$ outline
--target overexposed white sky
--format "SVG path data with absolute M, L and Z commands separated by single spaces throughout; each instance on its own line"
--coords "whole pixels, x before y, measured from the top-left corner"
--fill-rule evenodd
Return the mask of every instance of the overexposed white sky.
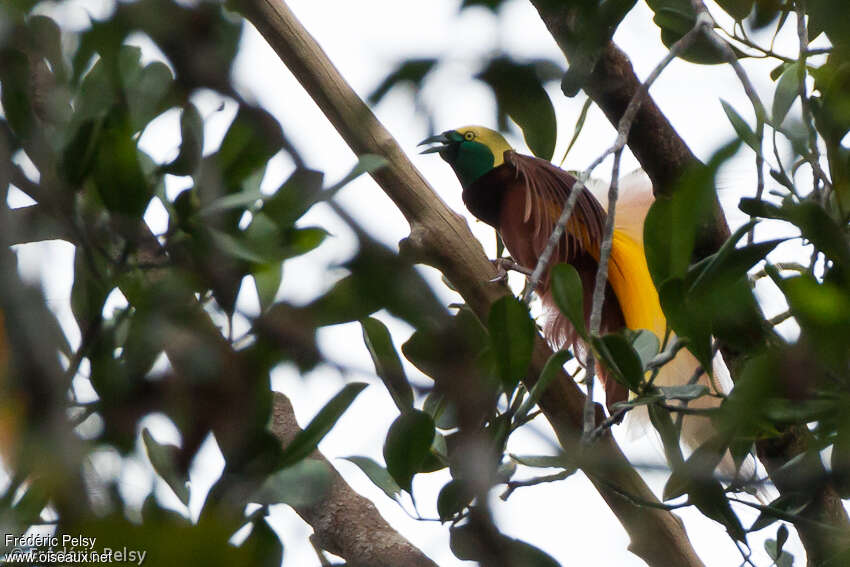
M 399 61 L 412 57 L 441 57 L 445 62 L 426 84 L 423 96 L 439 131 L 467 124 L 494 125 L 494 101 L 487 87 L 473 78 L 482 55 L 504 51 L 518 58 L 546 57 L 560 62 L 564 59 L 530 3 L 518 0 L 506 4 L 499 19 L 480 7 L 458 13 L 459 0 L 428 2 L 377 0 L 352 1 L 294 0 L 288 4 L 358 93 L 365 97 Z M 367 455 L 381 462 L 382 439 L 398 411 L 376 378 L 357 323 L 322 329 L 319 342 L 326 356 L 353 370 L 347 378 L 324 366 L 304 377 L 286 365 L 275 371 L 271 384 L 291 397 L 300 423 L 306 424 L 346 380 L 355 379 L 371 383 L 319 447 L 355 489 L 375 503 L 387 521 L 443 567 L 472 564 L 457 560 L 449 551 L 447 526 L 412 519 L 341 456 Z M 592 486 L 580 473 L 560 483 L 518 490 L 505 504 L 493 495 L 494 513 L 503 532 L 541 547 L 565 565 L 638 566 L 644 563 L 627 551 L 628 536 Z M 248 25 L 234 71 L 236 85 L 247 99 L 259 102 L 276 116 L 310 166 L 325 172 L 329 184 L 345 175 L 357 159 L 257 32 Z M 705 159 L 735 134 L 718 101 L 724 98 L 753 124 L 753 110 L 729 66 L 698 66 L 675 60 L 651 89 L 652 96 L 699 158 Z M 456 178 L 448 166 L 434 155 L 418 156 L 415 144 L 429 134 L 425 118 L 415 112 L 411 93 L 403 88 L 392 91 L 374 111 L 445 201 L 456 211 L 464 214 L 492 257 L 495 253 L 493 230 L 465 212 Z M 319 249 L 286 263 L 280 298 L 303 304 L 325 291 L 342 272 L 332 269 L 356 250 L 351 232 L 325 205 L 316 205 L 300 223 L 325 227 L 333 235 Z M 73 250 L 67 243 L 45 243 L 17 247 L 23 274 L 41 282 L 71 341 L 80 340 L 69 306 Z M 360 178 L 341 191 L 337 200 L 374 236 L 393 248 L 409 231 L 404 218 L 370 178 Z M 666 52 L 647 6 L 640 1 L 620 27 L 615 39 L 632 60 L 639 77 L 645 77 Z M 696 549 L 708 567 L 740 564 L 742 558 L 720 525 L 690 510 L 680 511 Z M 733 229 L 746 219 L 735 207 L 740 196 L 755 194 L 754 154 L 746 148 L 722 171 L 720 196 Z M 270 520 L 285 544 L 284 565 L 316 567 L 320 564 L 307 540 L 310 530 L 288 507 L 275 506 Z M 583 169 L 614 142 L 615 131 L 596 107 L 591 109 L 581 137 L 564 165 L 569 169 Z M 123 494 L 139 504 L 154 481 L 142 449 L 138 457 L 124 463 L 107 451 L 97 457 L 100 474 L 121 474 Z M 169 110 L 144 132 L 139 145 L 160 163 L 175 157 L 179 143 L 179 112 Z M 214 151 L 236 109 L 231 102 L 219 110 L 221 98 L 209 91 L 193 97 L 206 121 L 206 153 Z M 40 8 L 76 30 L 88 25 L 88 14 L 100 18 L 109 13 L 111 0 L 71 0 L 62 4 L 46 3 Z M 211 439 L 193 466 L 191 515 L 195 518 L 204 494 L 221 470 L 221 457 Z M 559 122 L 559 141 L 554 160 L 559 163 L 585 98 L 566 99 L 555 83 L 549 87 Z M 552 453 L 551 433 L 542 418 L 529 430 L 512 436 L 509 451 L 519 454 Z M 414 485 L 422 516 L 436 517 L 436 495 L 449 476 L 445 471 L 417 477 Z M 763 101 L 769 106 L 774 86 L 767 74 L 774 64 L 748 60 L 745 64 Z M 633 441 L 617 430 L 626 451 L 638 462 L 661 462 L 661 456 L 650 439 Z M 274 157 L 263 182 L 263 190 L 273 190 L 294 168 L 287 156 Z M 164 417 L 147 419 L 159 441 L 179 442 L 179 433 Z M 163 233 L 168 222 L 161 204 L 154 201 L 146 217 L 154 232 Z M 421 268 L 448 304 L 458 300 L 432 268 Z M 243 285 L 238 308 L 249 315 L 258 312 L 252 285 Z M 412 333 L 408 326 L 382 313 L 399 347 Z M 760 540 L 775 533 L 775 526 L 750 537 L 759 564 L 769 565 Z M 769 316 L 784 309 L 768 287 L 758 288 Z M 779 37 L 776 49 L 792 57 L 797 50 L 793 32 Z M 154 483 L 162 502 L 186 512 L 163 482 Z M 149 59 L 161 56 L 145 37 L 132 36 Z M 186 179 L 168 178 L 170 198 L 189 184 Z M 645 476 L 659 494 L 667 475 L 657 472 Z M 787 547 L 803 565 L 801 547 L 793 532 Z M 429 381 L 408 364 L 409 376 L 424 386 Z M 748 526 L 758 514 L 741 507 L 742 522 Z M 627 173 L 638 165 L 628 153 L 621 170 Z M 800 253 L 793 243 L 776 252 L 788 256 Z M 596 172 L 597 177 L 609 177 L 610 158 Z M 509 140 L 525 152 L 521 136 L 513 135 Z M 759 229 L 758 237 L 775 234 L 769 226 Z M 26 201 L 13 194 L 9 202 L 15 207 Z M 121 305 L 124 299 L 116 292 L 110 305 Z M 86 393 L 85 380 L 78 380 L 79 392 Z M 520 477 L 536 474 L 521 467 Z M 782 330 L 793 335 L 791 323 Z

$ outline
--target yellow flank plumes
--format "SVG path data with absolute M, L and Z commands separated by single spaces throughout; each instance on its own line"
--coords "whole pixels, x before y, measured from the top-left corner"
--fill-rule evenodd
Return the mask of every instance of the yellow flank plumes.
M 456 131 L 467 139 L 476 141 L 488 147 L 493 154 L 494 158 L 493 168 L 498 167 L 504 163 L 504 159 L 503 155 L 505 151 L 513 149 L 503 136 L 497 131 L 481 126 L 472 126 L 459 127 Z
M 612 249 L 609 264 L 608 278 L 621 307 L 627 327 L 634 330 L 646 329 L 655 333 L 659 340 L 663 340 L 666 329 L 666 320 L 661 308 L 658 295 L 650 276 L 644 252 L 643 246 L 621 231 L 615 230 L 613 237 Z

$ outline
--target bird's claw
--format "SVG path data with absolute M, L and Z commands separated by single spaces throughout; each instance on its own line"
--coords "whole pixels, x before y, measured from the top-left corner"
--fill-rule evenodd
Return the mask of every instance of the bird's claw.
M 526 276 L 531 275 L 531 270 L 516 263 L 513 259 L 501 257 L 491 260 L 497 271 L 497 275 L 488 281 L 493 282 L 507 282 L 508 271 L 516 271 L 525 274 Z

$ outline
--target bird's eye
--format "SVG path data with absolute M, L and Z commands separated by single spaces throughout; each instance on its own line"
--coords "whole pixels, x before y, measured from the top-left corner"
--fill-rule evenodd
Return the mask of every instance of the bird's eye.
M 472 141 L 475 137 L 475 133 L 471 131 L 468 131 L 464 133 L 464 139 L 467 141 Z

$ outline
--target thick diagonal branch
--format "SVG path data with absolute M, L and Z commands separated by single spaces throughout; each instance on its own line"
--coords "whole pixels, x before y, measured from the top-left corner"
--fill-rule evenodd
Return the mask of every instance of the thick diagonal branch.
M 342 77 L 315 41 L 297 20 L 285 4 L 271 0 L 237 0 L 235 5 L 261 33 L 301 83 L 355 153 L 373 153 L 387 158 L 390 164 L 372 176 L 411 223 L 411 235 L 403 242 L 402 251 L 440 269 L 482 319 L 486 318 L 490 305 L 508 291 L 504 286 L 488 282 L 496 273 L 463 219 L 448 209 L 409 161 L 399 146 Z M 695 553 L 679 520 L 668 511 L 639 506 L 621 494 L 634 495 L 638 501 L 658 501 L 609 435 L 595 445 L 592 453 L 581 465 L 631 537 L 631 550 L 653 566 L 695 566 L 703 565 Z M 578 454 L 584 396 L 574 383 L 565 375 L 549 388 L 540 401 L 540 406 L 567 451 Z M 552 352 L 538 335 L 533 357 L 532 369 L 525 381 L 530 388 Z
M 308 458 L 325 462 L 330 472 L 330 483 L 328 491 L 318 502 L 308 505 L 295 506 L 295 511 L 313 528 L 316 539 L 321 548 L 345 558 L 348 564 L 379 567 L 396 567 L 401 565 L 415 567 L 436 567 L 436 564 L 391 527 L 370 501 L 354 491 L 317 450 Z M 271 431 L 286 447 L 301 429 L 297 422 L 289 399 L 281 393 L 275 393 Z

